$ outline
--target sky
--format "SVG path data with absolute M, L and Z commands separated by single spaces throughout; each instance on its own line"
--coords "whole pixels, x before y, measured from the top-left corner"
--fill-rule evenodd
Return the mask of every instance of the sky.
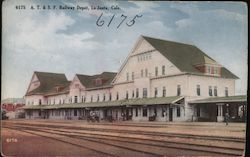
M 139 1 L 135 2 L 121 1 L 85 1 L 77 0 L 71 1 L 55 0 L 51 1 L 47 0 L 9 0 L 3 2 L 2 9 L 2 73 L 1 77 L 2 81 L 2 99 L 8 98 L 21 97 L 25 95 L 27 89 L 34 71 L 62 73 L 66 74 L 68 80 L 72 80 L 75 74 L 97 74 L 107 71 L 117 72 L 125 59 L 132 49 L 140 35 L 148 36 L 195 45 L 208 55 L 239 77 L 236 83 L 236 95 L 246 94 L 247 88 L 247 70 L 248 40 L 247 5 L 243 2 L 171 2 L 163 1 L 159 2 Z M 91 6 L 98 7 L 107 7 L 109 10 L 97 10 L 91 9 Z M 60 9 L 60 6 L 65 7 L 70 7 L 75 9 Z M 46 9 L 37 9 L 37 5 L 42 8 L 44 5 Z M 95 23 L 101 24 L 104 22 L 103 26 L 99 26 Z M 117 9 L 110 9 L 113 5 Z M 82 10 L 80 8 L 88 8 L 88 10 Z

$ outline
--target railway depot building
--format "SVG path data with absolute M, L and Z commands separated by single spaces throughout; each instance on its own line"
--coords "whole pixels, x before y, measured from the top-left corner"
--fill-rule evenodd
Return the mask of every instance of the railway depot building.
M 93 76 L 88 75 L 76 74 L 72 81 L 68 81 L 65 75 L 61 74 L 42 72 L 34 72 L 25 96 L 26 105 L 24 108 L 28 119 L 42 118 L 49 119 L 86 119 L 89 115 L 94 113 L 103 121 L 108 120 L 157 121 L 224 121 L 225 112 L 228 112 L 230 116 L 236 119 L 244 119 L 246 115 L 246 96 L 235 96 L 235 80 L 239 78 L 196 47 L 191 45 L 147 37 L 141 36 L 117 73 L 109 72 L 104 72 Z

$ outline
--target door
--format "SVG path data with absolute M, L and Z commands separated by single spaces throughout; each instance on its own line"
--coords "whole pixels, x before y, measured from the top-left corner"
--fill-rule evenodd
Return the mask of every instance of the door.
M 126 120 L 129 120 L 129 108 L 126 108 Z
M 169 121 L 173 121 L 173 108 L 169 108 Z
M 107 114 L 107 109 L 104 109 L 103 111 L 104 115 L 104 119 L 106 119 L 108 115 Z

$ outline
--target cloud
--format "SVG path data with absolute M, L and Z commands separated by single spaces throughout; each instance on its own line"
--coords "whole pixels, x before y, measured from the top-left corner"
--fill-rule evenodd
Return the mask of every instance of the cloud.
M 104 12 L 103 19 L 106 21 L 103 27 L 96 26 L 95 23 L 101 11 L 97 12 L 85 11 L 39 11 L 20 10 L 10 9 L 14 7 L 13 3 L 5 3 L 3 9 L 3 43 L 2 47 L 3 67 L 2 78 L 5 91 L 4 97 L 15 95 L 20 96 L 24 95 L 26 89 L 32 75 L 33 71 L 44 71 L 66 73 L 71 80 L 75 73 L 90 74 L 95 74 L 104 71 L 117 71 L 120 65 L 120 61 L 123 61 L 131 50 L 139 35 L 146 35 L 159 38 L 193 44 L 199 48 L 240 77 L 237 83 L 237 92 L 244 93 L 247 82 L 247 35 L 247 25 L 246 14 L 242 11 L 236 11 L 239 7 L 235 7 L 232 9 L 227 9 L 228 7 L 201 7 L 203 3 L 165 2 L 123 2 L 121 1 L 97 3 L 92 1 L 86 2 L 76 0 L 68 2 L 54 1 L 58 5 L 86 6 L 95 5 L 117 5 L 122 9 L 118 12 L 112 11 Z M 130 20 L 137 14 L 143 14 L 143 18 L 138 18 L 135 24 L 131 27 L 127 27 L 125 23 L 118 29 L 116 28 L 121 20 L 121 13 L 128 16 L 126 20 Z M 110 27 L 106 26 L 110 19 L 115 12 L 116 15 Z M 34 1 L 21 1 L 20 4 L 31 4 L 36 5 Z

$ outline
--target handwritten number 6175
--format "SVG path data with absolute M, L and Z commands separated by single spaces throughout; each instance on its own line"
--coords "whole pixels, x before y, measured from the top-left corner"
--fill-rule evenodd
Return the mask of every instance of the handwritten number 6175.
M 135 15 L 133 19 L 127 22 L 126 21 L 126 25 L 130 27 L 135 24 L 137 18 L 143 17 L 141 16 L 143 15 Z M 105 21 L 101 19 L 103 15 L 103 13 L 101 13 L 101 14 L 97 20 L 96 23 L 96 25 L 100 27 L 104 25 L 105 23 Z M 118 29 L 124 22 L 127 18 L 129 16 L 127 16 L 123 14 L 121 16 L 122 20 L 121 21 L 117 26 Z M 115 17 L 115 14 L 113 14 L 113 15 L 109 21 L 108 25 L 106 26 L 108 27 L 110 26 L 112 22 Z

